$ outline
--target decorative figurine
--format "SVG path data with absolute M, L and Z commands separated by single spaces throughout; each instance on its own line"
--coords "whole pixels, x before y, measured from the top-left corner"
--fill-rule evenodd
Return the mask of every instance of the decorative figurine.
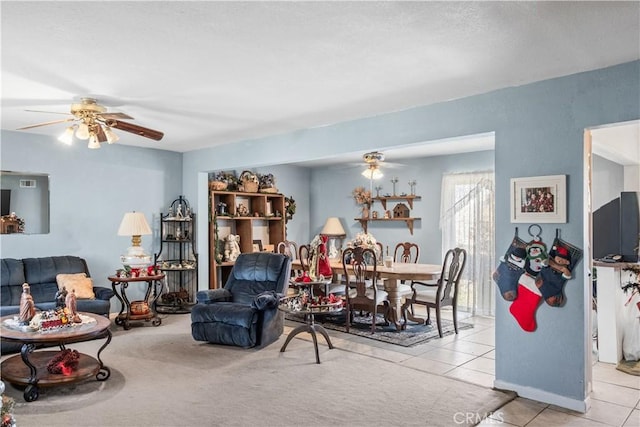
M 239 244 L 240 236 L 236 235 L 230 234 L 227 238 L 225 242 L 225 261 L 231 262 L 235 262 L 241 252 Z
M 184 217 L 182 210 L 182 205 L 180 202 L 177 207 L 176 216 L 177 219 L 183 219 Z
M 248 216 L 249 214 L 249 212 L 247 206 L 243 204 L 239 204 L 237 207 L 237 214 L 240 216 Z
M 71 289 L 73 290 L 67 294 L 65 301 L 66 307 L 70 310 L 71 317 L 74 323 L 83 323 L 77 311 L 77 298 L 75 293 L 75 289 Z
M 65 286 L 64 286 L 56 292 L 55 296 L 56 308 L 64 308 L 66 303 L 66 298 L 68 293 Z
M 27 282 L 22 285 L 23 290 L 20 301 L 19 321 L 23 324 L 28 324 L 35 315 L 35 305 L 32 297 L 30 293 L 30 287 Z

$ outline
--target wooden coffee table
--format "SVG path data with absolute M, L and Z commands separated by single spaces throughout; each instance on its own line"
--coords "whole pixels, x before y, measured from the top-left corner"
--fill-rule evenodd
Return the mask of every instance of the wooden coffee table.
M 104 365 L 100 357 L 101 353 L 111 341 L 112 336 L 110 330 L 111 322 L 107 317 L 90 313 L 79 313 L 96 321 L 84 325 L 45 332 L 31 331 L 26 332 L 6 326 L 5 321 L 15 317 L 11 315 L 0 318 L 1 340 L 22 344 L 21 353 L 11 357 L 2 362 L 0 366 L 0 375 L 2 380 L 18 386 L 26 386 L 23 395 L 26 402 L 35 401 L 39 395 L 39 387 L 47 387 L 78 382 L 94 377 L 99 381 L 106 381 L 110 376 L 110 369 Z M 106 341 L 99 349 L 95 358 L 79 352 L 79 368 L 67 375 L 49 373 L 47 369 L 47 363 L 60 352 L 58 351 L 33 351 L 45 345 L 58 345 L 62 351 L 67 344 L 92 340 L 106 337 Z

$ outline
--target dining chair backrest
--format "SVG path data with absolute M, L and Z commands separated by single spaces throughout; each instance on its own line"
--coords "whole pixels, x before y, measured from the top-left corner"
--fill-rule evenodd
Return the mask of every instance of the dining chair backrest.
M 459 282 L 466 263 L 467 254 L 465 249 L 460 248 L 455 248 L 447 251 L 443 263 L 442 271 L 438 283 L 438 288 L 437 301 L 440 301 L 442 305 L 451 304 L 457 300 L 457 295 Z
M 353 300 L 366 298 L 367 289 L 373 288 L 374 296 L 377 291 L 375 284 L 377 272 L 377 259 L 375 251 L 373 249 L 358 246 L 347 248 L 343 253 L 342 262 L 347 288 L 351 289 L 355 289 L 355 293 L 351 294 L 351 299 Z
M 299 247 L 298 251 L 298 255 L 300 263 L 304 272 L 310 272 L 311 258 L 312 253 L 310 249 L 309 245 L 304 244 Z
M 394 251 L 394 262 L 405 263 L 418 263 L 419 257 L 420 252 L 419 247 L 416 243 L 410 242 L 403 242 L 397 244 Z
M 294 260 L 298 258 L 298 250 L 297 243 L 293 241 L 285 240 L 278 243 L 277 248 L 277 252 L 285 255 Z
M 383 244 L 380 242 L 376 242 L 376 243 L 378 250 L 378 255 L 379 259 L 376 261 L 380 261 L 383 259 L 384 255 L 384 251 Z
M 357 309 L 371 313 L 371 332 L 374 333 L 376 326 L 378 309 L 381 309 L 385 319 L 385 324 L 388 324 L 389 304 L 387 291 L 380 289 L 376 286 L 377 272 L 377 256 L 375 250 L 358 246 L 348 248 L 343 252 L 342 261 L 343 269 L 345 273 L 346 283 L 345 296 L 346 294 L 345 307 L 346 307 L 345 326 L 348 333 L 352 320 L 353 311 Z

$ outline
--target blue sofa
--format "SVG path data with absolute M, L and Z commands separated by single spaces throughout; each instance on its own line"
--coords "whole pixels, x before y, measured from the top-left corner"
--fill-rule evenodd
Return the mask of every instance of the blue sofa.
M 278 308 L 279 298 L 286 292 L 291 270 L 291 260 L 286 255 L 262 252 L 241 254 L 237 259 L 224 288 L 206 290 L 197 292 L 197 303 L 191 310 L 192 335 L 195 340 L 217 344 L 232 345 L 246 348 L 263 347 L 277 340 L 284 331 L 284 315 Z
M 18 315 L 23 283 L 28 283 L 36 308 L 43 311 L 55 308 L 55 295 L 58 290 L 56 279 L 57 274 L 85 273 L 90 278 L 87 262 L 82 258 L 74 256 L 54 256 L 52 257 L 30 258 L 19 259 L 5 258 L 0 260 L 0 316 Z M 114 295 L 113 289 L 104 287 L 94 286 L 95 299 L 77 299 L 77 309 L 81 312 L 88 312 L 108 316 L 110 311 L 110 300 Z M 2 353 L 18 350 L 17 346 L 2 342 Z

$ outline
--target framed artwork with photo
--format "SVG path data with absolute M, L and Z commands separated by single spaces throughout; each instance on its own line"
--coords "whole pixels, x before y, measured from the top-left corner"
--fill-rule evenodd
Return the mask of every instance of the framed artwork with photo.
M 262 241 L 258 239 L 259 240 L 253 240 L 253 244 L 252 248 L 253 252 L 262 252 L 263 250 Z
M 566 223 L 566 175 L 554 175 L 547 176 L 512 178 L 510 182 L 510 214 L 511 223 Z

